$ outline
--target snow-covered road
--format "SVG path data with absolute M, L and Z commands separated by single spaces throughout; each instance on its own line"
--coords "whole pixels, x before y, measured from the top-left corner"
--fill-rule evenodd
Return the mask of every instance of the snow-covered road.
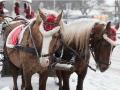
M 111 58 L 112 62 L 111 66 L 110 67 L 107 71 L 103 73 L 99 72 L 99 70 L 97 70 L 97 72 L 92 71 L 89 69 L 86 77 L 84 83 L 84 90 L 120 90 L 120 46 L 117 46 L 114 50 L 114 51 Z M 10 77 L 0 77 L 0 90 L 9 90 L 10 87 L 10 90 L 12 90 L 13 82 L 12 83 L 12 78 Z M 49 78 L 47 82 L 47 90 L 58 90 L 58 86 L 56 85 L 55 84 L 54 78 L 50 77 Z M 70 80 L 70 86 L 71 90 L 75 90 L 77 80 L 77 76 L 75 73 L 71 75 Z M 34 90 L 38 90 L 38 76 L 39 75 L 35 74 L 32 79 L 32 83 Z M 90 64 L 91 65 L 94 67 L 95 67 L 95 64 L 92 58 Z M 18 82 L 19 86 L 19 88 L 21 83 L 20 76 Z

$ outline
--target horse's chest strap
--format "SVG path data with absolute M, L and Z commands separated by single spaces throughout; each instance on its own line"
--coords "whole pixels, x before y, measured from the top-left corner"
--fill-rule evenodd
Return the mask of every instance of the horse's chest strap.
M 21 50 L 25 52 L 30 53 L 34 55 L 36 55 L 36 52 L 34 48 L 21 46 L 16 45 L 15 48 Z M 40 52 L 39 55 L 40 57 Z

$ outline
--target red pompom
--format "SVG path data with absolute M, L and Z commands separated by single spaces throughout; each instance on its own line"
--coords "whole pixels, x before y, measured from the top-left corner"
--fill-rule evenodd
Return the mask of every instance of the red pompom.
M 116 41 L 116 29 L 114 28 L 110 28 L 112 29 L 109 29 L 108 33 L 108 37 L 115 41 Z
M 52 30 L 55 26 L 51 24 L 52 25 L 48 24 L 49 23 L 55 23 L 56 19 L 56 16 L 52 14 L 49 14 L 47 17 L 47 18 L 46 22 L 48 22 L 48 23 L 44 23 L 44 27 L 45 31 L 47 31 Z
M 52 14 L 51 14 L 47 16 L 47 21 L 50 22 L 54 22 L 56 20 L 56 16 Z

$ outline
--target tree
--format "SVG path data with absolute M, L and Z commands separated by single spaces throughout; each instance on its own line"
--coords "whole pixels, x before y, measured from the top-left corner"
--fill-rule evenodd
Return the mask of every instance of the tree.
M 97 0 L 97 5 L 100 5 L 105 3 L 105 0 Z
M 95 7 L 101 4 L 105 3 L 105 1 L 103 0 L 81 0 L 80 3 L 80 9 L 79 7 L 80 10 L 83 15 L 86 15 L 94 9 L 94 7 Z
M 116 18 L 117 16 L 120 21 L 120 1 L 119 0 L 115 0 L 115 16 Z

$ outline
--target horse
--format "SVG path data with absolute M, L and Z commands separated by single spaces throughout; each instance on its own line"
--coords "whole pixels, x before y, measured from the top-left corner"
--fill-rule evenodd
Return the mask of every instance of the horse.
M 118 25 L 114 29 L 109 21 L 106 25 L 106 23 L 95 19 L 83 19 L 79 20 L 76 20 L 76 21 L 66 25 L 64 22 L 61 22 L 61 34 L 63 45 L 64 46 L 62 49 L 62 57 L 61 61 L 64 63 L 70 63 L 74 66 L 74 70 L 71 71 L 59 70 L 56 71 L 56 74 L 59 80 L 58 86 L 59 84 L 59 90 L 70 90 L 69 83 L 69 79 L 71 74 L 75 71 L 78 76 L 78 78 L 76 90 L 83 90 L 83 84 L 85 76 L 86 76 L 88 67 L 91 67 L 89 66 L 90 52 L 91 52 L 98 67 L 101 72 L 105 72 L 109 67 L 111 63 L 110 58 L 111 54 L 113 49 L 116 44 L 115 40 L 116 34 L 115 30 L 116 31 L 119 28 Z
M 9 26 L 6 26 L 4 33 L 5 41 L 6 41 L 4 49 L 6 54 L 6 57 L 9 59 L 10 69 L 12 73 L 13 81 L 14 83 L 13 90 L 18 90 L 17 84 L 18 70 L 20 70 L 22 75 L 22 82 L 21 89 L 28 90 L 32 90 L 31 79 L 31 78 L 34 73 L 38 73 L 39 75 L 49 68 L 47 67 L 52 63 L 52 59 L 50 59 L 52 55 L 56 51 L 59 46 L 59 40 L 60 36 L 59 32 L 60 28 L 59 23 L 61 19 L 62 13 L 61 13 L 58 15 L 57 16 L 53 14 L 54 15 L 49 14 L 46 16 L 40 9 L 38 17 L 30 22 L 23 24 L 23 22 L 9 23 Z M 13 37 L 15 30 L 18 30 L 19 33 L 22 38 L 15 38 Z M 18 41 L 14 43 L 16 44 L 11 43 L 11 38 L 13 38 L 13 41 Z M 20 33 L 18 29 L 22 30 L 20 31 Z M 39 89 L 40 90 L 41 90 L 40 86 Z M 41 17 L 43 18 L 40 18 Z

